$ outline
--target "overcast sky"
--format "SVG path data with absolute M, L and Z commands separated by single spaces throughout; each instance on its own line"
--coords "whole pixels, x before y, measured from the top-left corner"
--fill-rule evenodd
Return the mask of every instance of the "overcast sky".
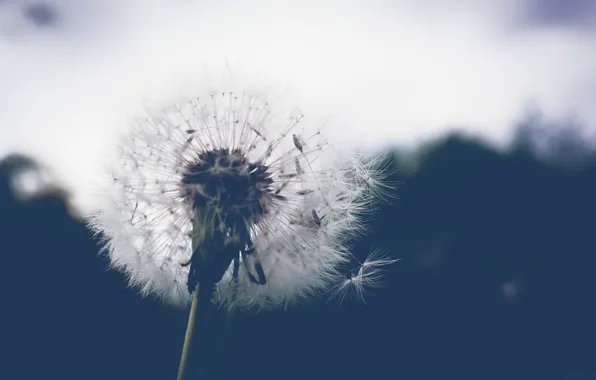
M 0 155 L 12 151 L 31 152 L 53 168 L 82 198 L 91 188 L 101 158 L 109 150 L 112 139 L 141 99 L 172 91 L 183 84 L 199 80 L 213 69 L 229 63 L 235 73 L 259 71 L 296 89 L 306 113 L 326 114 L 346 142 L 370 145 L 388 144 L 413 144 L 453 128 L 462 129 L 501 145 L 506 144 L 511 128 L 529 106 L 540 108 L 548 119 L 574 117 L 589 127 L 596 126 L 596 27 L 596 6 L 589 0 L 558 1 L 554 0 L 422 0 L 417 2 L 396 0 L 303 1 L 81 0 L 36 1 L 0 0 Z

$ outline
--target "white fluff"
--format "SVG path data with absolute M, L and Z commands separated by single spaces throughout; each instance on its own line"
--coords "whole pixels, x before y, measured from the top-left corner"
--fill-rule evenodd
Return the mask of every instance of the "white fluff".
M 218 91 L 208 91 L 137 119 L 123 138 L 101 187 L 100 207 L 88 219 L 89 226 L 103 237 L 112 266 L 127 274 L 130 284 L 138 288 L 143 295 L 155 295 L 167 303 L 184 306 L 191 300 L 186 287 L 188 268 L 180 266 L 191 256 L 192 211 L 179 192 L 182 165 L 195 159 L 197 151 L 221 147 L 242 148 L 250 161 L 267 157 L 265 162 L 274 173 L 274 187 L 281 188 L 288 201 L 277 201 L 265 220 L 252 228 L 251 235 L 267 279 L 266 286 L 250 283 L 245 267 L 241 265 L 237 284 L 232 283 L 232 265 L 217 285 L 215 301 L 227 308 L 236 307 L 262 309 L 288 306 L 311 295 L 321 295 L 342 287 L 341 268 L 353 258 L 346 246 L 347 239 L 361 230 L 361 216 L 369 210 L 372 202 L 380 193 L 380 156 L 345 152 L 324 137 L 323 133 L 299 111 L 279 104 L 269 104 L 265 97 L 248 91 L 235 92 L 222 88 Z M 313 227 L 313 209 L 321 221 L 320 226 Z M 354 287 L 359 294 L 367 280 Z M 287 174 L 296 174 L 292 180 L 287 179 Z
M 367 289 L 376 288 L 382 284 L 382 279 L 388 266 L 400 260 L 393 258 L 382 250 L 374 249 L 363 262 L 359 262 L 356 268 L 349 274 L 338 278 L 337 283 L 330 289 L 331 299 L 338 299 L 341 303 L 348 298 L 353 297 L 364 303 Z

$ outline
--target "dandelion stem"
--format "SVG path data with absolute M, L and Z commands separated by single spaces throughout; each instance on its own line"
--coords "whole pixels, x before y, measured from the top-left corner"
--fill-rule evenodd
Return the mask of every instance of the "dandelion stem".
M 188 321 L 184 342 L 182 350 L 181 358 L 179 366 L 177 380 L 184 380 L 187 368 L 188 359 L 193 335 L 198 305 L 199 297 L 199 286 L 197 285 L 194 292 L 190 311 Z
M 202 286 L 197 285 L 193 293 L 192 302 L 184 341 L 178 373 L 177 380 L 185 380 L 188 370 L 188 360 L 195 328 L 195 324 L 198 316 L 203 317 L 207 316 L 207 311 L 214 290 L 215 284 L 211 283 L 212 284 L 205 284 Z

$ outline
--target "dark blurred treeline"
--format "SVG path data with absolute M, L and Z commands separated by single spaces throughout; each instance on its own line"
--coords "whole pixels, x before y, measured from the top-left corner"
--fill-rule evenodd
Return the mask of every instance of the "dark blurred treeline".
M 595 241 L 596 193 L 596 160 L 585 140 L 563 133 L 546 143 L 538 141 L 535 127 L 522 124 L 513 147 L 504 153 L 462 136 L 451 136 L 431 144 L 418 157 L 395 155 L 393 182 L 400 181 L 399 198 L 381 207 L 370 222 L 370 234 L 353 243 L 361 253 L 373 247 L 388 248 L 403 260 L 394 265 L 385 280 L 385 286 L 370 294 L 365 305 L 349 301 L 340 307 L 336 303 L 314 302 L 291 310 L 253 315 L 237 315 L 227 334 L 214 333 L 225 346 L 224 350 L 214 350 L 224 367 L 220 379 L 563 379 L 567 380 L 596 379 L 596 245 Z M 106 260 L 97 255 L 98 246 L 84 225 L 70 216 L 64 192 L 50 190 L 24 201 L 19 199 L 10 184 L 14 174 L 37 165 L 28 157 L 13 155 L 0 162 L 0 234 L 2 299 L 0 379 L 175 379 L 188 312 L 169 309 L 150 299 L 142 299 L 127 286 L 122 274 L 107 270 Z

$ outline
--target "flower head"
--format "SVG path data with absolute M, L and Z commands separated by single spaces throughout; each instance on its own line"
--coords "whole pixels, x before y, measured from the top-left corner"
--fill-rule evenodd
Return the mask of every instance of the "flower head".
M 265 308 L 290 305 L 300 299 L 332 289 L 342 268 L 352 257 L 346 246 L 347 239 L 361 228 L 360 216 L 369 209 L 379 178 L 377 156 L 344 153 L 332 145 L 314 125 L 306 125 L 303 114 L 296 110 L 285 111 L 274 108 L 262 97 L 245 92 L 220 92 L 206 94 L 148 114 L 134 123 L 121 142 L 119 153 L 102 188 L 102 201 L 98 211 L 89 218 L 89 225 L 103 237 L 112 265 L 126 273 L 130 282 L 144 294 L 153 294 L 170 303 L 185 304 L 198 283 L 208 281 L 216 284 L 215 301 L 227 307 L 250 307 Z

